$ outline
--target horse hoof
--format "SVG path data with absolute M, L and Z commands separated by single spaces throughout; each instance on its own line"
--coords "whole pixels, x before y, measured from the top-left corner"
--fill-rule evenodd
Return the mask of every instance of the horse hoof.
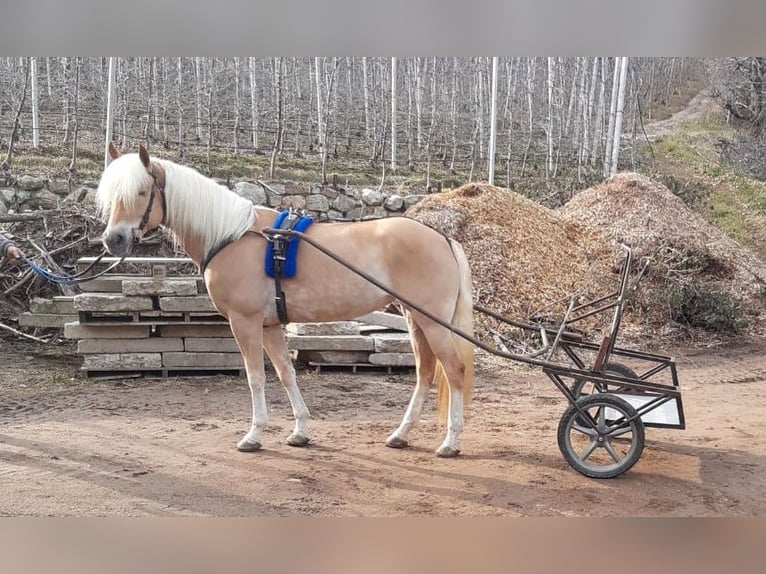
M 396 436 L 392 436 L 387 439 L 385 445 L 391 448 L 401 449 L 408 446 L 408 441 Z
M 306 436 L 297 434 L 291 434 L 287 439 L 286 443 L 290 446 L 299 447 L 303 447 L 309 444 L 311 438 Z
M 456 448 L 447 446 L 440 446 L 436 451 L 437 457 L 442 458 L 453 458 L 459 456 L 460 450 Z
M 237 445 L 237 449 L 242 452 L 254 452 L 259 450 L 262 448 L 262 444 L 259 442 L 246 439 L 242 439 Z

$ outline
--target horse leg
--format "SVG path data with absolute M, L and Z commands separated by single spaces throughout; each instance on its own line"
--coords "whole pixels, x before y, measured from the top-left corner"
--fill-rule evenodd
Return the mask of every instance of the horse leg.
M 408 446 L 408 435 L 411 429 L 415 426 L 419 419 L 433 379 L 436 365 L 436 358 L 421 329 L 413 320 L 410 312 L 405 312 L 416 362 L 416 385 L 412 396 L 399 427 L 387 438 L 386 445 L 393 448 L 403 448 Z
M 268 417 L 265 396 L 265 379 L 263 349 L 263 321 L 261 316 L 230 316 L 230 326 L 242 354 L 245 365 L 252 402 L 252 421 L 251 428 L 237 444 L 238 450 L 248 452 L 260 450 L 262 446 L 262 433 L 268 421 Z
M 276 326 L 265 327 L 263 331 L 263 339 L 264 347 L 274 366 L 280 380 L 284 386 L 291 404 L 295 421 L 295 426 L 293 432 L 287 439 L 287 444 L 291 446 L 306 446 L 312 438 L 306 425 L 310 415 L 296 382 L 296 374 L 287 346 L 284 334 L 281 325 Z
M 463 392 L 463 382 L 466 375 L 466 367 L 461 358 L 458 346 L 452 334 L 442 326 L 422 316 L 420 324 L 428 342 L 441 365 L 447 380 L 449 393 L 449 401 L 447 421 L 447 434 L 442 444 L 437 448 L 436 453 L 438 457 L 455 457 L 460 453 L 459 436 L 463 429 L 463 409 L 464 405 Z M 436 372 L 439 378 L 440 373 Z

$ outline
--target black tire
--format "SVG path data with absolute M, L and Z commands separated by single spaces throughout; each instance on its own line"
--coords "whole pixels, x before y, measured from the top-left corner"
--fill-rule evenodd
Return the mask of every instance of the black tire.
M 588 379 L 577 379 L 572 386 L 572 392 L 576 399 L 582 396 L 587 396 L 597 392 L 618 392 L 629 391 L 630 387 L 614 386 L 609 387 L 605 385 L 591 381 Z M 630 378 L 638 379 L 638 374 L 631 368 L 626 365 L 619 363 L 611 362 L 606 364 L 602 371 L 605 374 L 610 374 Z
M 643 421 L 637 415 L 635 408 L 623 399 L 608 393 L 597 393 L 579 398 L 574 405 L 570 405 L 561 418 L 557 435 L 559 448 L 566 461 L 576 470 L 586 476 L 593 478 L 613 478 L 626 472 L 640 459 L 645 443 L 645 435 Z M 581 411 L 585 411 L 590 415 L 586 423 Z

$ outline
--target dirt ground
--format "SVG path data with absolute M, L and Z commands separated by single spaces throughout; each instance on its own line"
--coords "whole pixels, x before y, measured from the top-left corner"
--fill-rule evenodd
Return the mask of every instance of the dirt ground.
M 766 341 L 730 348 L 676 352 L 687 423 L 687 430 L 647 429 L 646 449 L 636 466 L 622 477 L 609 480 L 588 479 L 570 468 L 558 450 L 555 431 L 567 401 L 538 369 L 478 356 L 476 391 L 467 417 L 460 458 L 438 460 L 432 452 L 443 438 L 431 409 L 411 435 L 411 448 L 397 451 L 384 446 L 385 437 L 398 424 L 412 390 L 414 373 L 299 372 L 299 382 L 312 414 L 313 445 L 300 450 L 283 443 L 292 426 L 289 404 L 277 378 L 269 372 L 267 395 L 271 419 L 262 452 L 244 454 L 235 450 L 236 442 L 249 426 L 250 400 L 245 379 L 224 376 L 180 379 L 83 380 L 71 347 L 46 347 L 0 338 L 0 515 L 62 516 L 183 515 L 246 516 L 301 515 L 328 516 L 518 516 L 664 516 L 759 515 L 766 511 Z

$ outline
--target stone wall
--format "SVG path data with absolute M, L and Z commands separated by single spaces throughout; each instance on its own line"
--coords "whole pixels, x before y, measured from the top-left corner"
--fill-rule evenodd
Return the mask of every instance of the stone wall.
M 413 194 L 402 194 L 395 191 L 335 186 L 322 186 L 308 183 L 282 182 L 240 181 L 230 185 L 234 191 L 258 205 L 281 209 L 291 208 L 309 213 L 318 221 L 329 221 L 376 219 L 401 214 L 408 208 L 422 199 L 425 195 Z M 98 181 L 84 181 L 71 191 L 66 181 L 55 180 L 23 175 L 13 186 L 0 187 L 0 214 L 41 209 L 54 209 L 62 202 L 92 203 L 95 196 Z M 222 185 L 227 185 L 224 181 L 216 180 Z

